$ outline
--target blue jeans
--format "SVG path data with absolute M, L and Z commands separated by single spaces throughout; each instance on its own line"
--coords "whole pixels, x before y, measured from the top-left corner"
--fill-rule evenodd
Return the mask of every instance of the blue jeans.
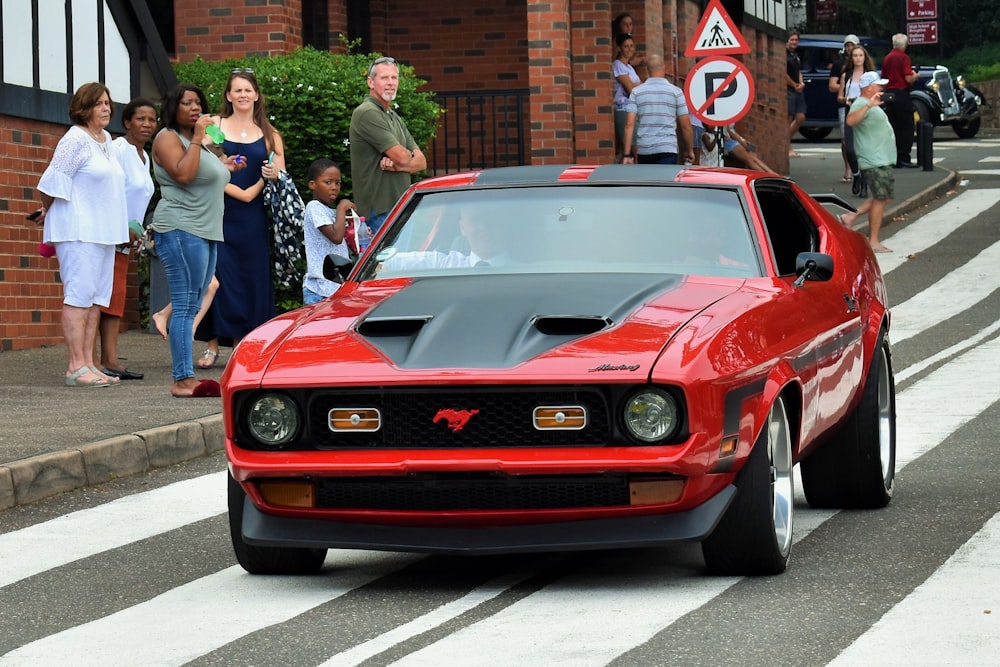
M 195 317 L 201 306 L 202 299 L 215 271 L 217 255 L 217 242 L 204 239 L 185 231 L 175 230 L 156 234 L 155 239 L 157 254 L 163 265 L 170 292 L 172 308 L 168 337 L 172 363 L 172 378 L 177 381 L 195 376 L 193 361 L 193 325 Z
M 390 212 L 386 212 L 381 214 L 375 214 L 372 212 L 366 219 L 366 223 L 374 236 L 384 223 Z
M 322 300 L 326 297 L 307 288 L 303 286 L 303 306 L 312 305 Z
M 650 164 L 673 165 L 677 165 L 677 153 L 660 153 L 644 155 L 642 154 L 638 154 L 636 162 L 639 164 Z

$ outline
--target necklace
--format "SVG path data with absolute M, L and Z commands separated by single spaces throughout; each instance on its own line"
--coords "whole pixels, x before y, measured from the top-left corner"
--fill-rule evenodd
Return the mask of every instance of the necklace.
M 97 144 L 99 148 L 106 158 L 110 159 L 110 152 L 108 147 L 106 137 L 104 142 L 99 140 L 102 136 L 103 132 L 99 133 L 94 133 L 88 127 L 87 130 L 88 132 Z
M 245 128 L 243 129 L 242 129 L 240 133 L 240 137 L 243 139 L 246 139 L 248 135 L 248 134 Z

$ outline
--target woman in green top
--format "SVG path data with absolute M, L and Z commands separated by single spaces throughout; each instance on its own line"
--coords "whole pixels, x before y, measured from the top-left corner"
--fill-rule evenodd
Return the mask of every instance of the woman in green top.
M 205 95 L 197 86 L 182 83 L 177 85 L 164 99 L 161 117 L 164 126 L 153 142 L 154 174 L 160 186 L 162 198 L 156 206 L 151 227 L 155 233 L 155 246 L 166 275 L 173 307 L 168 336 L 172 360 L 172 396 L 179 397 L 198 395 L 193 363 L 193 321 L 215 270 L 218 243 L 223 240 L 224 190 L 231 173 L 245 167 L 245 160 L 239 155 L 218 157 L 203 145 L 211 118 L 203 113 L 208 110 Z

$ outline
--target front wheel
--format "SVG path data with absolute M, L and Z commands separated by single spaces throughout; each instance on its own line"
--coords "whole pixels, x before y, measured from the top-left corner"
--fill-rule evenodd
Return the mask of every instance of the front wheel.
M 800 468 L 804 493 L 810 506 L 826 508 L 879 508 L 887 506 L 893 494 L 896 445 L 895 391 L 889 344 L 883 333 L 870 366 L 861 401 L 845 421 L 835 436 L 802 462 Z
M 228 502 L 231 539 L 238 562 L 250 574 L 314 574 L 321 569 L 327 553 L 327 549 L 275 547 L 266 547 L 251 545 L 245 542 L 242 535 L 243 513 L 246 494 L 238 482 L 230 475 L 228 479 Z
M 963 121 L 956 121 L 952 123 L 952 127 L 956 135 L 960 138 L 973 138 L 980 131 L 981 119 L 978 117 L 971 120 Z
M 770 575 L 782 573 L 786 568 L 791 549 L 794 502 L 793 487 L 792 439 L 784 400 L 780 395 L 772 406 L 766 423 L 737 479 L 737 491 L 732 503 L 716 528 L 702 543 L 703 556 L 710 573 L 720 575 Z
M 921 122 L 927 122 L 934 125 L 934 119 L 932 118 L 930 108 L 926 102 L 920 99 L 915 99 L 912 101 L 914 121 L 914 137 L 915 137 Z

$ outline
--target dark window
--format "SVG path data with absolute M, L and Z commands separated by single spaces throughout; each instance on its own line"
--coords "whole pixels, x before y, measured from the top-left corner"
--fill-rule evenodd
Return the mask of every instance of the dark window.
M 755 185 L 756 195 L 775 259 L 779 275 L 790 275 L 795 273 L 796 259 L 800 252 L 816 252 L 818 248 L 818 231 L 806 211 L 788 187 L 779 183 L 773 184 L 762 182 Z
M 331 46 L 331 39 L 329 25 L 328 0 L 302 0 L 302 19 L 303 41 L 304 45 L 312 47 L 320 51 L 329 51 Z
M 161 40 L 166 51 L 170 55 L 176 55 L 175 32 L 174 5 L 173 0 L 147 0 L 148 9 L 155 24 Z
M 347 0 L 347 30 L 350 40 L 361 38 L 361 45 L 355 52 L 362 53 L 368 53 L 372 51 L 370 3 L 366 0 Z

